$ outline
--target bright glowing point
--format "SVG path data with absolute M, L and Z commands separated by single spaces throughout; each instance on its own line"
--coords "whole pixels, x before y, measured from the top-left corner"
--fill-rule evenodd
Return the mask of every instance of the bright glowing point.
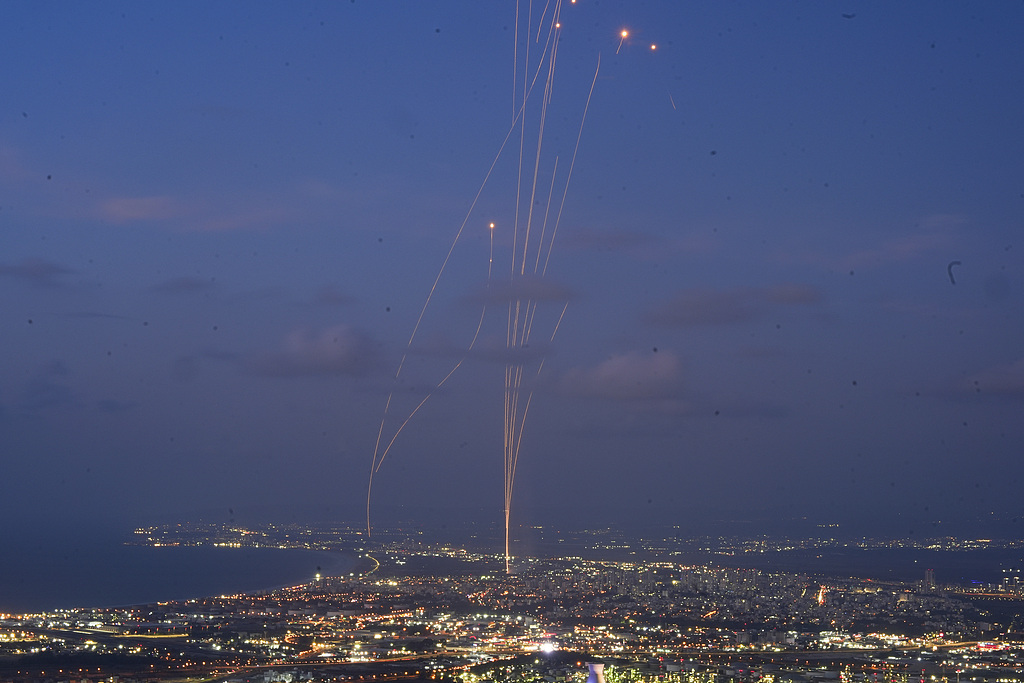
M 656 44 L 652 44 L 650 47 L 651 50 L 653 51 L 657 49 L 657 48 Z
M 495 223 L 491 222 L 489 225 L 490 230 L 495 228 Z
M 560 22 L 559 22 L 555 24 L 555 28 L 557 29 L 560 28 Z
M 551 642 L 545 642 L 540 644 L 539 648 L 541 652 L 549 653 L 554 651 L 557 649 L 555 643 Z
M 625 39 L 628 37 L 629 33 L 627 29 L 622 29 L 620 33 L 620 41 L 616 50 L 616 55 L 620 51 Z

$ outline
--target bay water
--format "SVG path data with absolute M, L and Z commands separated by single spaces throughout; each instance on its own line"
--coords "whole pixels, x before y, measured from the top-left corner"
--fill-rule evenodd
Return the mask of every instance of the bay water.
M 355 566 L 355 554 L 296 549 L 199 547 L 160 547 L 125 545 L 125 535 L 94 533 L 71 534 L 25 535 L 0 540 L 0 613 L 24 614 L 61 608 L 120 606 L 259 591 L 309 582 L 319 573 L 326 576 L 346 574 Z

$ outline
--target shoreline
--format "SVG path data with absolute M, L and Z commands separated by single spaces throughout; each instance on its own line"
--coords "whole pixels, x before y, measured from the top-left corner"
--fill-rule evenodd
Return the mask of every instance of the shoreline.
M 307 583 L 319 572 L 325 576 L 342 575 L 353 571 L 362 558 L 354 552 L 280 548 L 164 547 L 97 543 L 76 549 L 58 548 L 13 553 L 16 560 L 0 568 L 0 613 L 26 615 L 78 609 L 113 609 L 202 599 L 226 595 L 266 593 Z
M 303 581 L 295 582 L 285 582 L 271 587 L 255 588 L 224 593 L 154 601 L 125 603 L 116 605 L 107 605 L 83 608 L 86 609 L 119 609 L 173 602 L 184 602 L 245 595 L 260 595 L 272 593 L 276 591 L 301 586 L 315 580 L 315 574 Z M 336 566 L 347 561 L 353 566 L 357 564 L 359 560 L 358 556 L 349 555 L 342 551 L 320 550 L 314 550 L 299 548 L 248 548 L 248 550 L 305 553 L 332 557 Z M 227 551 L 236 550 L 241 548 L 228 548 L 214 547 L 215 549 Z M 338 576 L 341 574 L 324 573 L 318 572 L 324 577 Z M 165 546 L 136 546 L 143 547 L 163 548 Z M 185 548 L 194 547 L 208 547 L 206 546 L 185 546 Z

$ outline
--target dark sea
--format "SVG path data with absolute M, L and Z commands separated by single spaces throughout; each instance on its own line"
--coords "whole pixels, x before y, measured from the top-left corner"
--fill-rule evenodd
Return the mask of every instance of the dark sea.
M 20 614 L 63 608 L 119 606 L 265 590 L 308 582 L 318 573 L 329 576 L 347 573 L 355 566 L 356 556 L 344 553 L 265 548 L 157 547 L 125 545 L 126 535 L 76 534 L 7 538 L 0 540 L 0 612 Z
M 800 573 L 836 577 L 849 577 L 906 582 L 922 581 L 926 571 L 931 569 L 937 584 L 967 586 L 982 584 L 997 584 L 1005 579 L 1007 570 L 1024 569 L 1024 548 L 992 548 L 965 550 L 932 550 L 921 548 L 829 548 L 816 550 L 802 550 L 756 553 L 738 553 L 734 555 L 708 554 L 691 554 L 679 560 L 725 567 L 748 568 L 791 573 Z

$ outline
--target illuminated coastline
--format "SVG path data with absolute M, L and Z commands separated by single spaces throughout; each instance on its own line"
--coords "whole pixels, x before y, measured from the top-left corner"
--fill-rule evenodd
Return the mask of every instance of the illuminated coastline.
M 383 530 L 388 540 L 370 555 L 360 545 L 363 560 L 345 574 L 320 574 L 301 584 L 270 591 L 106 609 L 66 609 L 28 615 L 3 615 L 1 649 L 8 661 L 26 667 L 33 661 L 94 662 L 126 680 L 149 666 L 157 680 L 179 676 L 231 676 L 250 681 L 272 669 L 292 672 L 293 679 L 333 680 L 411 677 L 466 682 L 547 676 L 581 683 L 586 676 L 582 661 L 605 660 L 607 683 L 656 680 L 689 683 L 713 680 L 792 680 L 794 676 L 842 676 L 846 680 L 909 681 L 915 675 L 938 681 L 993 680 L 1018 681 L 1024 646 L 1014 622 L 1024 603 L 1017 576 L 1008 576 L 1006 585 L 968 587 L 936 582 L 929 573 L 916 582 L 880 581 L 678 563 L 667 548 L 660 559 L 516 558 L 514 575 L 504 574 L 504 552 L 487 552 L 450 543 L 433 543 L 420 531 Z M 133 536 L 159 546 L 181 544 L 237 549 L 239 536 L 267 546 L 321 550 L 362 541 L 358 531 L 341 527 L 261 527 L 178 525 L 140 530 Z M 28 675 L 28 668 L 13 669 L 10 678 Z M 744 541 L 723 539 L 722 544 L 744 546 Z

